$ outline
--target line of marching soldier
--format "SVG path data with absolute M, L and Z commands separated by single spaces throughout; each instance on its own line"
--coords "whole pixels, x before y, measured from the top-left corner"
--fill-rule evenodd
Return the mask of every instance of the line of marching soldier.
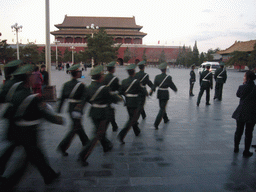
M 133 128 L 134 133 L 137 137 L 141 132 L 138 126 L 138 120 L 141 114 L 143 119 L 147 118 L 144 109 L 144 105 L 146 100 L 146 96 L 151 95 L 158 88 L 157 93 L 160 109 L 154 124 L 156 130 L 163 118 L 166 124 L 169 120 L 166 111 L 166 106 L 169 99 L 169 86 L 173 91 L 177 92 L 177 88 L 173 82 L 172 77 L 166 74 L 167 63 L 162 63 L 158 66 L 162 73 L 156 76 L 153 84 L 150 80 L 148 74 L 144 72 L 146 61 L 138 63 L 140 71 L 135 73 L 136 64 L 131 64 L 126 67 L 128 77 L 119 84 L 119 79 L 114 75 L 116 62 L 114 61 L 107 64 L 108 74 L 104 76 L 103 70 L 103 66 L 97 66 L 90 71 L 91 83 L 88 87 L 78 80 L 81 76 L 80 64 L 73 65 L 68 70 L 73 78 L 64 84 L 62 88 L 61 97 L 57 107 L 57 113 L 60 113 L 65 100 L 69 101 L 68 110 L 69 116 L 72 122 L 69 131 L 57 147 L 57 150 L 64 156 L 68 156 L 67 150 L 76 134 L 78 135 L 83 146 L 78 159 L 84 167 L 88 164 L 87 160 L 99 140 L 105 153 L 109 151 L 114 147 L 111 141 L 107 139 L 106 135 L 107 127 L 111 122 L 113 131 L 117 131 L 118 127 L 115 120 L 115 108 L 110 104 L 124 101 L 129 117 L 126 123 L 119 133 L 118 138 L 121 144 L 125 144 L 124 140 L 129 130 Z M 33 82 L 32 75 L 33 65 L 25 65 L 18 68 L 21 63 L 20 61 L 15 61 L 5 66 L 12 74 L 13 78 L 6 81 L 0 93 L 0 103 L 10 103 L 10 107 L 5 111 L 4 117 L 9 121 L 9 125 L 7 129 L 7 139 L 10 144 L 6 148 L 0 157 L 0 183 L 8 184 L 5 177 L 3 177 L 7 163 L 16 146 L 23 146 L 26 152 L 25 162 L 30 161 L 37 167 L 43 177 L 46 184 L 52 183 L 61 173 L 57 173 L 51 168 L 38 143 L 38 127 L 42 118 L 56 124 L 63 124 L 63 118 L 55 113 L 49 107 L 37 94 L 32 94 L 30 88 Z M 89 115 L 94 125 L 94 133 L 93 138 L 89 139 L 84 130 L 81 121 L 86 103 L 90 103 Z M 150 93 L 147 93 L 146 84 L 151 88 Z M 10 70 L 14 65 L 16 69 Z

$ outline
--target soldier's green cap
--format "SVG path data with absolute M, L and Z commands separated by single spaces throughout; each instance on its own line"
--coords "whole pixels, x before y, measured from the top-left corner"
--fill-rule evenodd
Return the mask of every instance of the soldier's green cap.
M 115 67 L 116 63 L 116 61 L 113 61 L 109 63 L 105 66 L 110 67 Z
M 69 68 L 68 67 L 67 71 L 74 71 L 80 68 L 80 64 L 77 64 L 73 65 Z
M 135 64 L 131 64 L 127 66 L 126 69 L 127 70 L 133 70 L 137 67 L 136 66 Z
M 103 66 L 101 65 L 99 65 L 95 67 L 91 70 L 90 74 L 91 76 L 100 74 L 103 70 Z
M 220 66 L 224 66 L 226 64 L 224 62 L 220 62 L 219 64 Z
M 138 66 L 141 65 L 145 65 L 146 63 L 146 61 L 144 60 L 142 61 L 137 64 Z
M 196 66 L 195 64 L 192 64 L 191 67 Z
M 167 68 L 167 64 L 168 63 L 164 62 L 160 64 L 159 65 L 158 67 L 160 70 L 163 69 Z
M 25 65 L 20 67 L 12 74 L 15 75 L 29 74 L 33 72 L 35 68 L 35 66 L 31 64 L 27 64 Z
M 19 65 L 24 62 L 21 60 L 15 60 L 10 62 L 9 62 L 3 67 L 14 67 Z

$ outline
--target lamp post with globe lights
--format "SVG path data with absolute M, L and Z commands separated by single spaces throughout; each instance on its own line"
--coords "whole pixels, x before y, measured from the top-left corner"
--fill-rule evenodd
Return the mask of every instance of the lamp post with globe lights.
M 99 29 L 99 27 L 94 25 L 95 24 L 91 24 L 91 26 L 87 26 L 86 28 L 88 29 L 92 29 L 92 39 L 94 34 L 94 29 Z M 92 69 L 94 66 L 94 59 L 92 56 Z
M 61 42 L 59 41 L 55 40 L 57 41 L 54 41 L 54 42 L 56 46 L 56 70 L 58 67 L 58 51 L 57 44 Z
M 72 66 L 74 63 L 74 53 L 75 47 L 73 46 L 69 48 L 72 50 Z
M 18 23 L 15 23 L 15 24 L 11 26 L 12 30 L 16 32 L 17 47 L 17 60 L 19 60 L 19 47 L 18 36 L 18 32 L 22 30 L 22 25 L 18 26 Z

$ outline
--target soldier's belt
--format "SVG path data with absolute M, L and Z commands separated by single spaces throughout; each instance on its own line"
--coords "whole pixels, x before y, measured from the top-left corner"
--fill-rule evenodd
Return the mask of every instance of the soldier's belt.
M 31 126 L 40 124 L 41 120 L 40 122 L 40 119 L 31 121 L 28 121 L 23 119 L 19 121 L 17 121 L 14 123 L 18 126 Z
M 224 77 L 218 76 L 216 77 L 218 78 L 222 78 Z
M 92 104 L 92 107 L 97 108 L 106 108 L 107 106 L 107 104 Z
M 138 97 L 138 94 L 127 94 L 124 96 L 129 97 Z
M 210 82 L 210 80 L 204 79 L 201 80 L 204 81 Z
M 146 88 L 146 85 L 141 85 L 142 88 Z
M 110 94 L 113 95 L 117 93 L 116 91 L 110 91 Z
M 168 88 L 158 88 L 158 90 L 168 90 Z
M 78 103 L 82 101 L 83 100 L 70 99 L 67 100 L 71 103 Z

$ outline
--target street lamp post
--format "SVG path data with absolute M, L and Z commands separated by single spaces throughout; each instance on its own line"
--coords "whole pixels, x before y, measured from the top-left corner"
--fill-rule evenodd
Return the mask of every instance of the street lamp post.
M 99 27 L 94 25 L 95 24 L 91 24 L 91 26 L 87 26 L 86 28 L 88 29 L 92 29 L 92 37 L 93 39 L 94 29 L 99 29 Z M 92 56 L 92 69 L 94 66 L 94 59 Z
M 18 35 L 19 29 L 21 32 L 22 26 L 23 25 L 18 26 L 18 23 L 15 23 L 15 24 L 11 26 L 12 30 L 16 32 L 17 47 L 17 60 L 19 60 L 19 48 Z
M 69 48 L 72 50 L 72 66 L 74 63 L 74 53 L 75 47 L 73 46 Z
M 61 42 L 59 41 L 55 40 L 57 41 L 54 41 L 54 42 L 56 46 L 56 70 L 58 67 L 58 51 L 57 44 Z

